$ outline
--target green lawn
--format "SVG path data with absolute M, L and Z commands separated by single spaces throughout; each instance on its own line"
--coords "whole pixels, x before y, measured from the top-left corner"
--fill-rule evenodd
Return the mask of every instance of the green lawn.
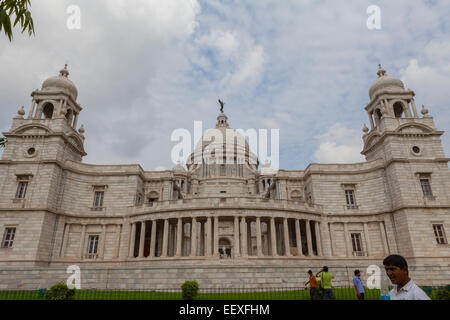
M 310 300 L 309 289 L 211 289 L 202 289 L 195 300 Z M 77 290 L 73 300 L 182 300 L 182 295 L 180 289 L 167 289 L 165 290 L 146 291 L 110 290 Z M 0 291 L 0 300 L 44 300 L 43 293 L 36 290 L 32 290 L 24 291 Z M 355 293 L 353 288 L 332 288 L 336 300 L 357 300 Z M 380 291 L 377 289 L 366 289 L 365 300 L 380 300 Z M 421 287 L 432 299 L 436 299 L 436 288 L 428 287 Z
M 225 289 L 221 290 L 215 289 L 210 289 L 199 293 L 195 300 L 310 300 L 309 289 L 289 290 L 278 290 L 266 291 L 251 289 Z M 179 290 L 153 291 L 137 291 L 115 290 L 77 290 L 74 297 L 75 300 L 182 300 L 182 295 Z M 0 291 L 0 300 L 44 300 L 38 291 Z M 353 288 L 333 288 L 335 298 L 339 300 L 356 300 L 356 296 Z M 380 300 L 380 295 L 379 290 L 374 290 L 366 289 L 366 300 Z

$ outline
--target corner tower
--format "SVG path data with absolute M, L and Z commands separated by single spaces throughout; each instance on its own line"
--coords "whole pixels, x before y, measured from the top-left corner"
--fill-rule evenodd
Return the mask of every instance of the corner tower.
M 385 70 L 379 65 L 378 78 L 371 87 L 369 93 L 370 101 L 365 109 L 369 115 L 370 129 L 364 126 L 363 132 L 364 149 L 361 153 L 365 156 L 367 161 L 382 159 L 381 176 L 387 203 L 390 208 L 390 215 L 395 234 L 398 252 L 406 257 L 421 257 L 434 258 L 438 259 L 449 254 L 449 248 L 435 242 L 433 228 L 448 220 L 448 209 L 450 205 L 450 175 L 448 167 L 448 160 L 445 156 L 440 137 L 444 132 L 437 129 L 427 109 L 423 107 L 419 116 L 414 99 L 415 93 L 405 87 L 401 80 L 388 76 Z M 421 263 L 418 258 L 416 263 Z
M 4 150 L 2 159 L 15 161 L 26 160 L 56 160 L 61 161 L 70 160 L 80 162 L 86 154 L 84 147 L 84 130 L 83 125 L 77 130 L 78 117 L 83 108 L 77 103 L 78 91 L 73 82 L 68 79 L 69 73 L 66 65 L 59 74 L 44 81 L 41 88 L 31 92 L 32 102 L 27 116 L 23 106 L 18 112 L 18 116 L 14 118 L 10 131 L 4 134 L 8 141 Z
M 423 107 L 421 118 L 418 113 L 414 98 L 416 93 L 405 88 L 403 82 L 396 78 L 388 76 L 385 70 L 379 64 L 378 78 L 371 87 L 369 92 L 370 102 L 365 108 L 369 117 L 370 129 L 364 126 L 363 133 L 364 147 L 362 153 L 368 161 L 382 158 L 388 161 L 395 159 L 416 159 L 420 158 L 436 159 L 445 158 L 440 136 L 445 132 L 437 130 L 432 117 L 428 115 L 428 110 Z

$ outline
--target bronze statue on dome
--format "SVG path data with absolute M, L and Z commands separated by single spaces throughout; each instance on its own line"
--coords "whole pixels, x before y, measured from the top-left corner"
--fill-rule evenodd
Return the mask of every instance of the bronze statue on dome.
M 220 109 L 221 113 L 223 113 L 223 110 L 225 103 L 219 99 L 218 101 L 221 106 Z

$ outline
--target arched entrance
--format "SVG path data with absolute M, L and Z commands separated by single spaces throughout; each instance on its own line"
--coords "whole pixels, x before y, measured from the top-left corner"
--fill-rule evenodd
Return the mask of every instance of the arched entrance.
M 219 239 L 219 258 L 222 259 L 231 259 L 232 257 L 232 246 L 231 241 L 227 238 L 224 237 Z

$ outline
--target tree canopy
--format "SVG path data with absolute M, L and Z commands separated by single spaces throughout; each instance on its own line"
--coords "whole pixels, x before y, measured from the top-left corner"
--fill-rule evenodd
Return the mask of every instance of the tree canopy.
M 29 36 L 34 35 L 34 25 L 30 10 L 29 9 L 31 6 L 31 0 L 0 0 L 0 32 L 3 30 L 6 35 L 11 42 L 13 38 L 12 30 L 18 23 L 22 29 L 22 33 L 26 31 L 28 32 Z
M 0 148 L 3 148 L 5 146 L 6 142 L 6 138 L 5 137 L 1 137 L 0 135 Z

